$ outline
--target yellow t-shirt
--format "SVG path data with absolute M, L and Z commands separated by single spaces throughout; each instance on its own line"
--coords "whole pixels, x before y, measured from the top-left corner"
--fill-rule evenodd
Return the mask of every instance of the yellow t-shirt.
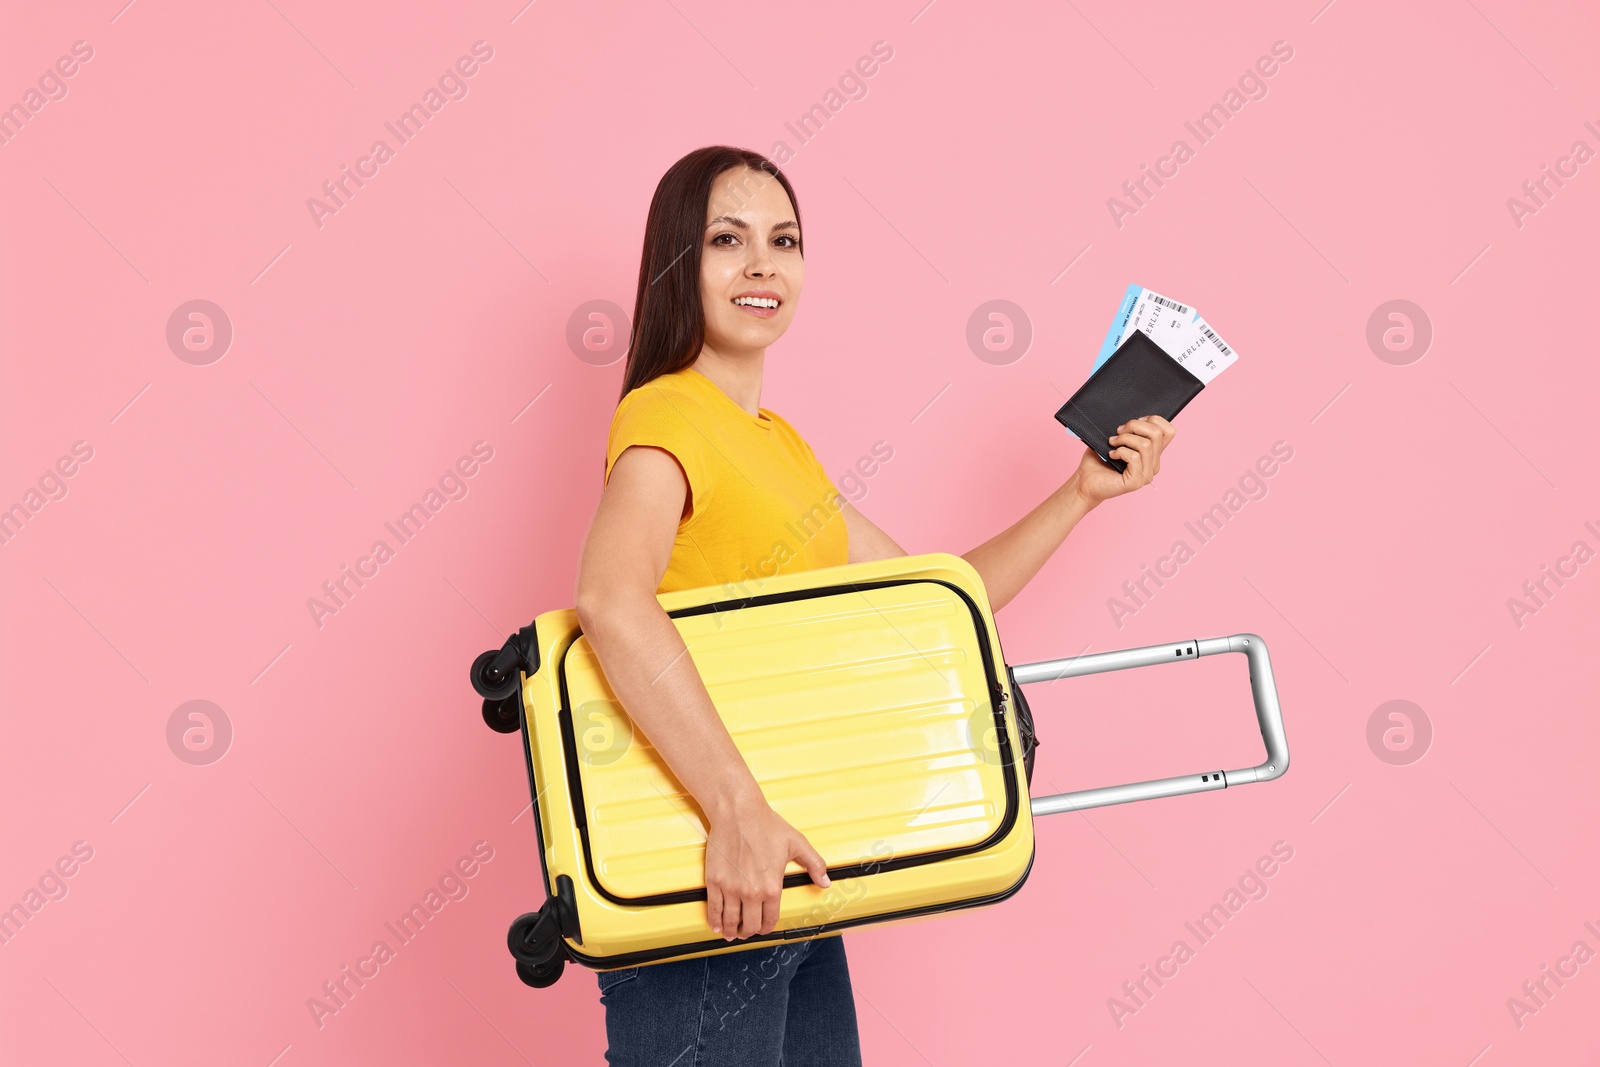
M 755 595 L 773 575 L 847 563 L 847 529 L 841 510 L 845 503 L 808 444 L 786 420 L 764 407 L 753 417 L 700 371 L 687 368 L 655 378 L 623 396 L 613 417 L 607 446 L 605 480 L 622 451 L 633 445 L 652 445 L 672 453 L 684 471 L 690 492 L 690 513 L 681 519 L 667 569 L 657 592 L 716 585 L 732 596 Z

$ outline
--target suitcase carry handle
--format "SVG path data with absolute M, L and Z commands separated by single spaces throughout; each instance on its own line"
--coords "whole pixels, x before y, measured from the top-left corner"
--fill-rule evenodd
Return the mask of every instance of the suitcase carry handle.
M 1022 684 L 1153 665 L 1230 652 L 1241 652 L 1247 657 L 1253 700 L 1268 758 L 1256 767 L 1201 773 L 1076 791 L 1032 798 L 1032 814 L 1036 816 L 1219 789 L 1234 785 L 1273 780 L 1286 772 L 1289 764 L 1289 753 L 1276 689 L 1266 643 L 1254 633 L 1173 643 L 1032 663 L 1011 668 L 1016 682 Z

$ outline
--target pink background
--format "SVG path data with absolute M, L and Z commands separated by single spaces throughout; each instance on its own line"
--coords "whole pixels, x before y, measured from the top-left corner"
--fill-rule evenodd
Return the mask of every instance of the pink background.
M 1085 376 L 1123 288 L 1134 281 L 1196 304 L 1242 355 L 1184 414 L 1156 485 L 1095 512 L 999 621 L 1011 662 L 1248 630 L 1267 639 L 1278 675 L 1294 767 L 1269 785 L 1041 819 L 1031 880 L 1003 906 L 847 936 L 865 1053 L 870 1064 L 1054 1063 L 1589 1063 L 1599 1051 L 1600 962 L 1589 962 L 1519 1027 L 1506 1002 L 1600 925 L 1593 664 L 1600 563 L 1589 562 L 1519 627 L 1506 602 L 1600 525 L 1592 403 L 1600 384 L 1592 339 L 1600 162 L 1590 162 L 1519 228 L 1506 201 L 1600 124 L 1593 7 L 1510 3 L 1138 5 L 831 4 L 784 11 L 698 0 L 626 5 L 207 3 L 8 4 L 0 103 L 19 99 L 80 39 L 94 54 L 0 151 L 4 219 L 0 506 L 19 502 L 78 440 L 94 454 L 0 551 L 5 742 L 0 757 L 0 906 L 21 902 L 76 841 L 93 854 L 0 950 L 1 1059 L 10 1064 L 598 1063 L 605 1041 L 594 978 L 577 967 L 544 992 L 518 983 L 503 941 L 508 921 L 539 903 L 527 790 L 515 741 L 485 729 L 465 675 L 471 656 L 570 597 L 623 365 L 568 348 L 568 316 L 591 299 L 631 308 L 645 209 L 664 168 L 700 144 L 789 145 L 807 235 L 809 284 L 792 331 L 771 351 L 762 402 L 793 420 L 838 476 L 881 439 L 894 449 L 857 504 L 911 551 L 968 550 L 1022 515 L 1069 474 L 1081 448 L 1050 416 Z M 1241 659 L 1036 686 L 1040 793 L 1259 761 Z M 320 1029 L 306 1003 L 481 840 L 494 854 L 426 929 Z M 494 458 L 335 615 L 315 624 L 306 603 L 480 439 Z M 494 57 L 320 229 L 305 205 L 479 39 Z M 1120 229 L 1106 204 L 1281 39 L 1294 57 Z M 167 346 L 168 317 L 194 298 L 220 305 L 235 335 L 220 361 L 191 366 Z M 1393 298 L 1420 305 L 1435 335 L 1423 359 L 1393 366 L 1367 346 L 1368 317 Z M 234 732 L 224 759 L 192 766 L 168 748 L 167 721 L 190 699 L 220 706 Z M 968 348 L 968 316 L 992 298 L 1019 304 L 1034 332 L 1026 354 L 996 366 Z M 1434 734 L 1424 759 L 1394 766 L 1368 747 L 1368 718 L 1397 698 L 1422 708 Z M 1294 453 L 1209 544 L 1184 529 L 1279 440 Z M 1184 930 L 1281 840 L 1294 854 L 1209 945 Z M 786 129 L 881 39 L 894 54 L 806 145 Z M 1106 602 L 1183 537 L 1196 555 L 1119 628 Z M 1119 1028 L 1106 1002 L 1183 937 L 1196 955 Z

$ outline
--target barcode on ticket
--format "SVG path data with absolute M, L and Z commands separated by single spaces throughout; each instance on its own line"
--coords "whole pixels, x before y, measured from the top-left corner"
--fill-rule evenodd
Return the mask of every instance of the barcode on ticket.
M 1214 344 L 1226 355 L 1232 355 L 1231 351 L 1225 343 L 1212 331 L 1206 327 L 1202 327 L 1204 333 L 1209 340 Z
M 1153 301 L 1157 304 L 1171 309 L 1181 314 L 1185 314 L 1189 313 L 1190 309 L 1182 305 L 1157 295 L 1152 294 Z

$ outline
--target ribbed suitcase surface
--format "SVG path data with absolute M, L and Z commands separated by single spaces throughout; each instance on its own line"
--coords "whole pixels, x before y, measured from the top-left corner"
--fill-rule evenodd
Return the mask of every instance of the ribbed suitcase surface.
M 831 867 L 869 863 L 888 844 L 898 858 L 921 857 L 980 845 L 1002 827 L 1008 798 L 996 737 L 989 674 L 979 652 L 982 620 L 956 590 L 937 581 L 923 580 L 681 617 L 676 621 L 715 706 L 773 808 L 803 831 Z M 580 636 L 562 661 L 593 870 L 600 888 L 617 901 L 641 902 L 703 887 L 705 842 L 700 813 L 646 739 L 633 733 L 585 638 Z

